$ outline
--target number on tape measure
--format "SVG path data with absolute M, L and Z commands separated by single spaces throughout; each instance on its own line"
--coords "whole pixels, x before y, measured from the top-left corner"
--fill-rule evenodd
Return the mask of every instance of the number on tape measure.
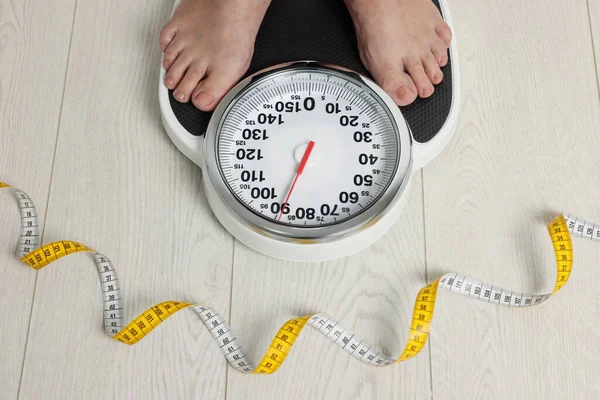
M 197 314 L 213 337 L 227 360 L 236 370 L 245 373 L 270 374 L 276 371 L 288 356 L 297 338 L 306 325 L 311 326 L 353 357 L 367 364 L 378 366 L 385 366 L 413 358 L 423 349 L 430 333 L 436 299 L 440 289 L 492 304 L 510 307 L 528 307 L 541 304 L 564 286 L 570 277 L 573 263 L 572 235 L 600 241 L 600 228 L 594 224 L 573 216 L 559 216 L 547 226 L 556 257 L 557 273 L 556 283 L 552 293 L 539 295 L 511 291 L 473 279 L 457 273 L 448 273 L 421 289 L 416 298 L 406 346 L 399 357 L 390 357 L 364 341 L 333 318 L 323 314 L 305 316 L 287 321 L 276 334 L 261 361 L 255 366 L 251 363 L 228 324 L 218 313 L 208 307 L 179 301 L 166 301 L 153 306 L 125 325 L 123 302 L 119 281 L 114 266 L 107 257 L 84 245 L 73 241 L 58 241 L 39 247 L 38 217 L 34 204 L 27 194 L 1 181 L 0 188 L 9 188 L 18 201 L 21 213 L 21 234 L 16 256 L 33 269 L 38 270 L 63 257 L 80 252 L 91 252 L 99 274 L 103 298 L 103 313 L 105 332 L 116 340 L 131 345 L 137 343 L 168 318 L 183 309 L 190 308 Z

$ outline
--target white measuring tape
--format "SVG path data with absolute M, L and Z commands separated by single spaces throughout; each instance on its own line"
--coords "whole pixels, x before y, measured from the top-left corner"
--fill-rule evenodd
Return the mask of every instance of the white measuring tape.
M 512 307 L 528 307 L 541 304 L 563 287 L 569 279 L 573 263 L 573 254 L 571 234 L 600 242 L 600 226 L 573 216 L 559 216 L 547 226 L 553 243 L 557 265 L 557 275 L 555 287 L 552 293 L 539 295 L 511 291 L 455 273 L 448 273 L 421 289 L 416 298 L 407 346 L 399 357 L 390 357 L 365 342 L 351 331 L 345 328 L 334 319 L 324 314 L 316 314 L 287 321 L 278 332 L 259 364 L 255 366 L 251 363 L 228 324 L 218 313 L 208 307 L 176 301 L 168 301 L 157 304 L 147 310 L 125 326 L 123 304 L 119 282 L 114 266 L 107 257 L 84 245 L 71 241 L 59 241 L 39 247 L 39 232 L 37 212 L 33 202 L 25 192 L 0 182 L 0 189 L 8 188 L 18 200 L 21 212 L 22 229 L 17 254 L 21 261 L 38 270 L 58 259 L 77 252 L 92 252 L 99 273 L 103 295 L 103 319 L 106 333 L 115 339 L 129 345 L 137 343 L 168 317 L 185 308 L 191 308 L 202 320 L 231 366 L 242 373 L 273 373 L 281 366 L 303 328 L 307 324 L 316 329 L 349 354 L 364 363 L 376 366 L 384 366 L 411 359 L 422 350 L 429 335 L 438 290 L 442 289 L 491 304 Z

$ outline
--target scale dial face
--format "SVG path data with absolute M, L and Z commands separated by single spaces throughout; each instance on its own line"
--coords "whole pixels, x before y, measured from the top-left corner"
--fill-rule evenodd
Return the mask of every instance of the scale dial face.
M 325 69 L 300 68 L 264 76 L 252 83 L 236 96 L 225 111 L 220 121 L 215 150 L 220 174 L 228 189 L 242 205 L 260 217 L 282 225 L 303 228 L 311 228 L 339 224 L 363 213 L 377 203 L 394 178 L 398 167 L 400 148 L 397 125 L 387 105 L 368 85 L 343 73 L 338 73 Z

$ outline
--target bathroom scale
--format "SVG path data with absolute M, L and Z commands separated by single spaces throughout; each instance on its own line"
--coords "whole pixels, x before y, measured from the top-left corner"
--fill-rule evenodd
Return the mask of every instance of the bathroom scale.
M 360 60 L 353 23 L 343 0 L 272 0 L 257 36 L 253 58 L 246 74 L 224 97 L 213 112 L 201 112 L 191 103 L 179 103 L 164 84 L 165 70 L 160 67 L 159 100 L 162 120 L 169 137 L 180 151 L 202 169 L 202 185 L 212 211 L 223 226 L 237 239 L 254 250 L 275 258 L 298 261 L 322 261 L 348 256 L 372 244 L 388 231 L 398 218 L 405 203 L 413 175 L 441 152 L 456 130 L 460 103 L 459 72 L 455 39 L 449 49 L 449 63 L 443 68 L 444 78 L 430 98 L 417 98 L 410 106 L 398 107 L 387 93 L 376 84 Z M 449 26 L 453 28 L 447 3 L 443 0 L 433 0 Z M 176 1 L 173 10 L 180 4 Z

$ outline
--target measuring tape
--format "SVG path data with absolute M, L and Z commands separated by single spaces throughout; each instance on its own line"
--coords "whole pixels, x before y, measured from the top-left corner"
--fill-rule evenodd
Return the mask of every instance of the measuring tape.
M 399 357 L 389 357 L 364 341 L 333 318 L 323 314 L 309 315 L 287 321 L 276 334 L 260 363 L 256 367 L 252 364 L 226 321 L 212 309 L 201 305 L 175 301 L 167 301 L 154 305 L 125 326 L 123 304 L 119 282 L 114 266 L 107 257 L 84 245 L 73 241 L 58 241 L 39 247 L 40 238 L 37 212 L 33 202 L 26 193 L 0 181 L 0 189 L 8 188 L 18 200 L 21 212 L 22 228 L 17 253 L 20 260 L 34 269 L 38 270 L 67 255 L 82 252 L 92 253 L 100 278 L 103 296 L 103 315 L 105 331 L 114 339 L 129 345 L 137 343 L 173 314 L 190 307 L 201 319 L 231 366 L 242 373 L 271 374 L 282 365 L 303 328 L 307 325 L 313 327 L 346 352 L 363 363 L 376 366 L 385 366 L 407 360 L 418 354 L 424 347 L 430 332 L 437 292 L 442 289 L 490 304 L 512 307 L 528 307 L 541 304 L 561 289 L 569 279 L 573 263 L 573 254 L 571 234 L 600 242 L 600 226 L 572 216 L 559 216 L 547 226 L 556 257 L 557 271 L 556 283 L 552 293 L 540 295 L 515 292 L 482 282 L 457 273 L 447 273 L 421 289 L 416 297 L 407 345 Z

